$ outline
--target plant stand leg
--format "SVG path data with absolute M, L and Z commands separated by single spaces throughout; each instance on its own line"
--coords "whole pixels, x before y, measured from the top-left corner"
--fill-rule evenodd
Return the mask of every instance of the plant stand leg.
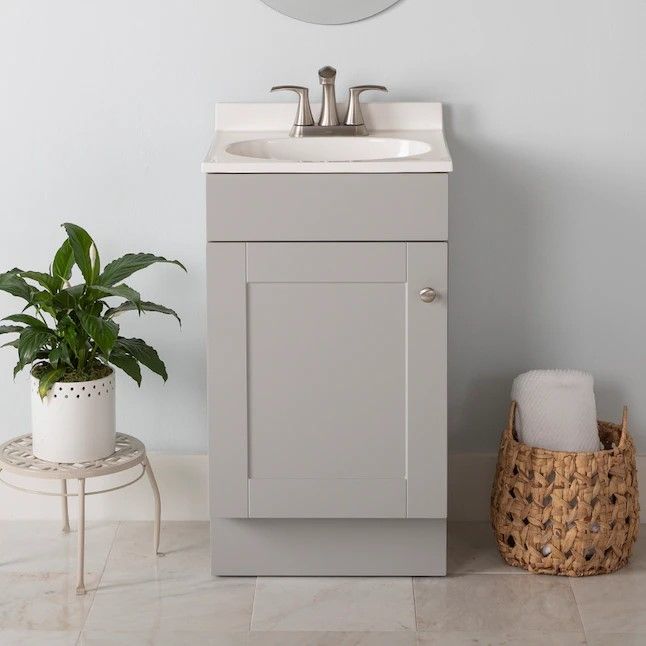
M 78 510 L 78 561 L 77 565 L 78 569 L 76 594 L 83 595 L 86 593 L 84 582 L 84 565 L 85 535 L 85 479 L 81 477 L 78 481 L 78 501 L 79 505 Z
M 63 527 L 62 529 L 63 533 L 70 533 L 69 516 L 68 510 L 67 487 L 67 479 L 61 480 L 62 506 Z
M 154 527 L 154 554 L 159 555 L 160 530 L 161 510 L 161 503 L 159 489 L 152 469 L 147 458 L 144 462 L 144 467 L 153 491 L 155 508 Z

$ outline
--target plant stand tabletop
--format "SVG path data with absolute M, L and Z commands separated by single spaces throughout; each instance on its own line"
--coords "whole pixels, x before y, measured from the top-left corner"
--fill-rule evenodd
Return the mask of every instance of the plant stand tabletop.
M 19 486 L 0 477 L 0 482 L 15 489 L 36 494 L 62 497 L 63 532 L 70 532 L 67 498 L 78 497 L 78 561 L 77 594 L 85 594 L 84 573 L 85 527 L 85 496 L 115 491 L 135 483 L 146 473 L 153 491 L 155 508 L 154 529 L 154 553 L 159 554 L 161 503 L 159 491 L 152 469 L 146 455 L 145 447 L 141 441 L 127 434 L 117 433 L 115 452 L 109 456 L 99 460 L 77 463 L 59 463 L 42 460 L 33 455 L 31 434 L 22 435 L 0 445 L 0 472 L 4 471 L 32 478 L 60 480 L 61 484 L 61 492 L 43 491 Z M 123 484 L 107 488 L 90 491 L 85 490 L 86 479 L 113 474 L 133 468 L 141 466 L 141 472 L 133 479 Z M 78 480 L 78 493 L 67 493 L 67 480 Z

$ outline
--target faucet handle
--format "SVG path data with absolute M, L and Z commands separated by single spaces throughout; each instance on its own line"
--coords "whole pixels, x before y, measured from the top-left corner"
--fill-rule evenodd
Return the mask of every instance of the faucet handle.
M 364 91 L 373 90 L 377 91 L 388 92 L 386 87 L 378 85 L 361 85 L 352 87 L 349 90 L 349 97 L 347 111 L 344 121 L 344 125 L 355 126 L 360 126 L 364 125 L 364 121 L 361 108 L 360 100 L 360 96 Z
M 309 90 L 307 87 L 291 85 L 280 85 L 271 88 L 271 92 L 286 90 L 295 92 L 299 98 L 296 116 L 295 117 L 294 126 L 309 126 L 314 125 L 314 120 L 311 111 L 309 96 Z

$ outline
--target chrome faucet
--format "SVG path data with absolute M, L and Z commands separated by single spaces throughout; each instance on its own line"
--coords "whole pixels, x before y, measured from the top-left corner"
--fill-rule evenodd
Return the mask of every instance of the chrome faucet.
M 325 66 L 319 70 L 319 81 L 322 87 L 322 95 L 321 110 L 318 125 L 324 127 L 339 126 L 339 121 L 337 111 L 335 91 L 336 70 L 330 66 Z
M 308 88 L 301 86 L 287 85 L 273 86 L 271 91 L 285 90 L 294 91 L 299 97 L 295 120 L 290 132 L 290 136 L 295 137 L 322 136 L 365 136 L 369 134 L 361 111 L 360 96 L 362 92 L 369 90 L 388 92 L 386 87 L 378 85 L 363 85 L 350 88 L 347 109 L 343 124 L 340 124 L 337 109 L 335 90 L 336 71 L 333 67 L 327 66 L 319 69 L 319 80 L 322 87 L 322 96 L 321 109 L 318 124 L 315 124 L 311 111 Z

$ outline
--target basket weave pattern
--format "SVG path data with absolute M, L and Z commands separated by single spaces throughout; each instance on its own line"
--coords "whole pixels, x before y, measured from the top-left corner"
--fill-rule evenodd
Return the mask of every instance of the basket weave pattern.
M 599 421 L 598 428 L 604 450 L 591 453 L 566 453 L 530 447 L 518 441 L 514 429 L 515 403 L 512 403 L 507 427 L 502 436 L 491 500 L 491 520 L 501 556 L 508 564 L 539 573 L 573 576 L 583 576 L 613 572 L 627 563 L 639 531 L 639 504 L 634 446 L 627 430 L 627 413 L 625 408 L 622 425 Z

